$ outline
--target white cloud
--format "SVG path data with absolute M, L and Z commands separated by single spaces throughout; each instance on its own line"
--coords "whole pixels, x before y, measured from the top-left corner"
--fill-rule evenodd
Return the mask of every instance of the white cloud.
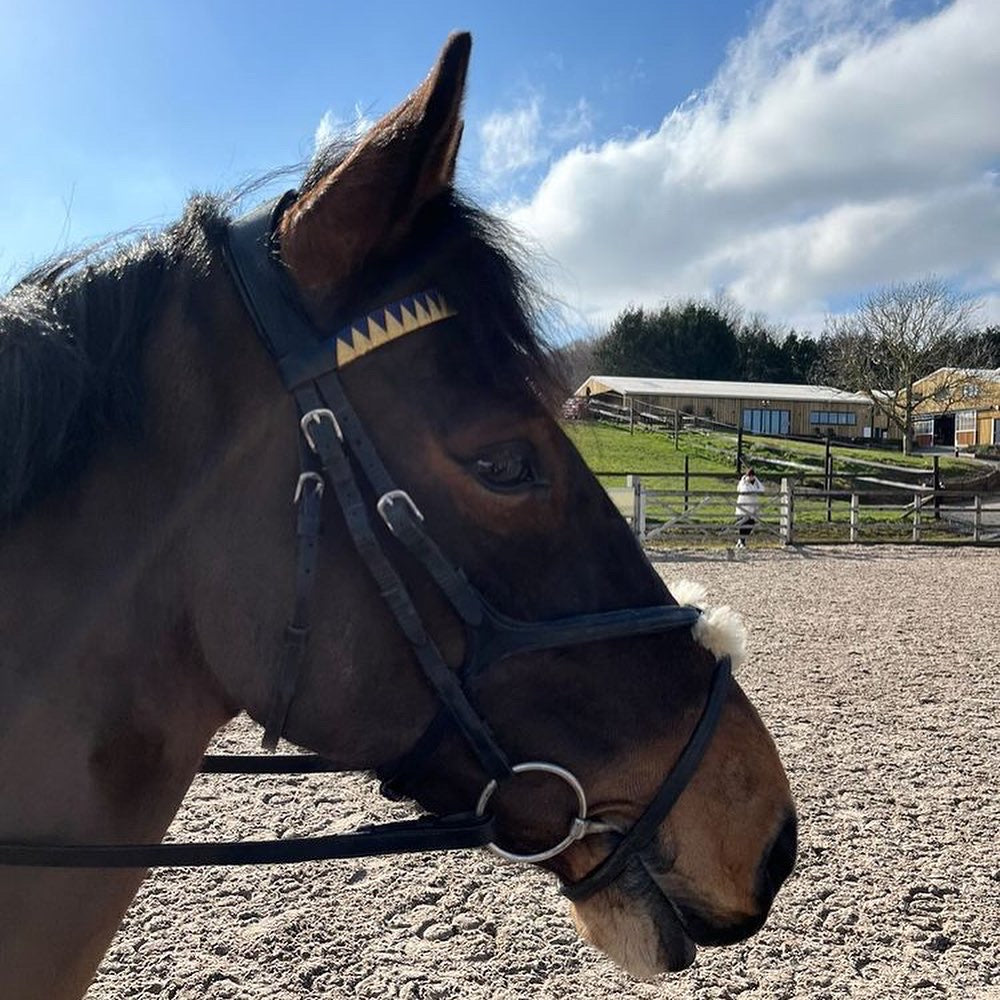
M 581 97 L 576 104 L 565 111 L 561 119 L 552 126 L 551 133 L 554 138 L 562 142 L 577 142 L 589 136 L 593 130 L 593 111 L 586 99 Z
M 375 121 L 366 115 L 360 104 L 355 104 L 352 116 L 338 116 L 331 110 L 327 110 L 322 116 L 314 131 L 314 150 L 318 151 L 334 140 L 358 138 L 370 129 Z
M 480 167 L 490 177 L 517 172 L 535 164 L 545 157 L 545 152 L 539 145 L 541 126 L 540 100 L 533 96 L 527 103 L 508 112 L 493 112 L 480 125 L 482 148 Z
M 1000 191 L 996 170 L 1000 157 L 997 98 L 1000 88 L 1000 4 L 993 0 L 958 0 L 931 16 L 911 22 L 894 19 L 890 3 L 870 0 L 775 0 L 746 37 L 733 44 L 711 87 L 668 114 L 657 131 L 571 150 L 553 163 L 533 195 L 509 213 L 562 266 L 564 298 L 592 321 L 604 321 L 629 302 L 656 303 L 673 296 L 706 295 L 725 287 L 745 306 L 783 320 L 801 322 L 821 315 L 831 300 L 878 283 L 913 278 L 932 271 L 993 297 L 1000 289 Z
M 977 318 L 985 325 L 1000 325 L 1000 293 L 993 292 L 982 296 L 982 309 Z

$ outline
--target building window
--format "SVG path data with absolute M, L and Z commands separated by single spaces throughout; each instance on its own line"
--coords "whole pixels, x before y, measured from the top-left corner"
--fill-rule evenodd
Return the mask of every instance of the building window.
M 789 433 L 790 425 L 790 411 L 786 410 L 756 409 L 744 409 L 742 415 L 742 426 L 744 430 L 754 433 L 784 435 Z
M 974 432 L 976 428 L 976 415 L 975 411 L 961 411 L 956 414 L 955 427 L 956 433 L 963 432 Z
M 913 427 L 914 435 L 919 436 L 932 436 L 934 432 L 934 423 L 933 418 L 919 418 L 914 421 Z
M 976 384 L 964 384 L 962 388 L 962 394 L 963 398 L 977 398 L 980 394 L 980 387 Z
M 852 426 L 856 425 L 856 414 L 852 412 L 830 411 L 811 411 L 810 416 L 810 422 L 814 425 L 848 425 Z

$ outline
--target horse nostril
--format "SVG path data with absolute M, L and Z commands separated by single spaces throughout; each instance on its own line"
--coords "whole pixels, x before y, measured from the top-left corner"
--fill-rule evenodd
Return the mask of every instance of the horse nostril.
M 797 834 L 797 818 L 793 815 L 786 820 L 762 865 L 762 883 L 761 892 L 762 902 L 769 906 L 780 887 L 793 870 L 796 856 Z

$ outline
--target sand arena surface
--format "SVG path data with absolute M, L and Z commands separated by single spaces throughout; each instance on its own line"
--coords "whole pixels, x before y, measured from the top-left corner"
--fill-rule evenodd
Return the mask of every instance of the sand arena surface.
M 1000 551 L 873 547 L 753 553 L 745 564 L 698 552 L 653 556 L 666 580 L 688 577 L 706 583 L 713 603 L 730 603 L 744 613 L 750 633 L 750 659 L 739 678 L 771 729 L 789 772 L 802 819 L 800 861 L 763 931 L 746 944 L 702 951 L 692 969 L 653 984 L 636 983 L 579 941 L 553 879 L 473 852 L 250 869 L 162 870 L 149 875 L 104 962 L 87 1000 L 138 998 L 365 998 L 415 1000 L 454 998 L 660 998 L 710 1000 L 729 998 L 951 998 L 1000 1000 L 1000 613 Z M 378 798 L 373 783 L 361 776 L 197 778 L 171 830 L 176 840 L 333 833 L 404 812 Z M 243 719 L 219 734 L 216 749 L 253 752 L 259 735 Z

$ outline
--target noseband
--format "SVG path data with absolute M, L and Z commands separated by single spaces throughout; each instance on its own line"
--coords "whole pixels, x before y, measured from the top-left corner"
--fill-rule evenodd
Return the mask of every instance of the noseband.
M 575 775 L 558 764 L 538 761 L 511 762 L 466 692 L 470 681 L 507 656 L 693 627 L 700 617 L 699 609 L 674 605 L 634 608 L 534 622 L 513 619 L 494 607 L 436 545 L 414 500 L 391 477 L 343 389 L 337 369 L 378 344 L 454 315 L 441 296 L 430 290 L 391 304 L 347 326 L 332 338 L 322 339 L 304 312 L 280 262 L 273 237 L 276 222 L 296 194 L 291 192 L 230 225 L 225 254 L 232 276 L 260 336 L 298 408 L 300 469 L 295 495 L 297 510 L 297 560 L 294 611 L 287 626 L 265 723 L 263 747 L 273 751 L 283 731 L 307 649 L 324 493 L 333 491 L 355 547 L 438 700 L 440 710 L 411 750 L 381 774 L 383 792 L 393 798 L 421 770 L 448 730 L 457 729 L 488 777 L 473 814 L 381 826 L 341 836 L 344 848 L 287 857 L 278 851 L 228 852 L 219 848 L 253 848 L 251 844 L 58 847 L 0 846 L 0 864 L 133 866 L 137 865 L 243 863 L 487 845 L 506 859 L 536 863 L 556 856 L 582 837 L 611 829 L 588 816 L 585 792 Z M 649 844 L 697 768 L 717 726 L 729 685 L 730 660 L 724 656 L 716 665 L 702 713 L 681 754 L 646 809 L 605 860 L 581 880 L 564 886 L 562 893 L 577 901 L 612 883 L 634 854 Z M 566 782 L 577 801 L 577 813 L 564 840 L 544 851 L 523 855 L 498 847 L 488 805 L 500 782 L 525 772 L 543 772 Z M 449 667 L 423 622 L 400 575 L 383 546 L 385 528 L 414 556 L 447 600 L 465 629 L 465 656 L 457 672 Z M 220 757 L 214 770 L 273 770 L 265 765 L 242 768 Z M 321 763 L 305 769 L 331 770 Z

